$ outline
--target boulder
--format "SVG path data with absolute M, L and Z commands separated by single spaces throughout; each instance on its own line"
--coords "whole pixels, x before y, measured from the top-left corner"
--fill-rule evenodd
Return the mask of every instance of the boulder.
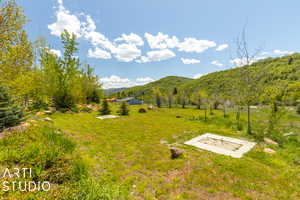
M 48 110 L 43 112 L 46 114 L 51 115 L 53 112 L 54 111 Z
M 276 153 L 276 151 L 270 148 L 264 148 L 264 150 L 263 150 L 265 153 L 272 154 Z
M 148 105 L 148 110 L 153 110 L 154 108 L 154 106 L 152 105 Z
M 43 119 L 45 120 L 44 121 L 50 122 L 54 122 L 53 121 L 51 118 L 47 117 Z
M 140 113 L 146 113 L 147 112 L 146 109 L 142 108 L 141 108 L 137 111 Z
M 264 138 L 264 141 L 266 144 L 278 146 L 278 143 L 269 138 Z
M 170 150 L 171 154 L 171 158 L 174 159 L 175 159 L 183 155 L 183 150 L 173 147 L 171 147 Z
M 36 113 L 37 116 L 44 115 L 47 113 L 41 111 Z

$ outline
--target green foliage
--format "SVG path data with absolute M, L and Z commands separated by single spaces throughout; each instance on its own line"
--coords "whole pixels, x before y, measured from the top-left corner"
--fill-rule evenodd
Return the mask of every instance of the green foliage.
M 0 86 L 0 131 L 5 128 L 11 127 L 17 125 L 22 120 L 23 114 L 20 108 L 16 105 L 14 103 L 8 93 L 6 89 L 2 86 Z
M 109 103 L 108 103 L 107 99 L 104 99 L 102 102 L 101 107 L 99 111 L 101 115 L 107 115 L 111 113 L 111 111 L 109 107 Z
M 0 82 L 8 86 L 10 90 L 13 95 L 19 96 L 20 103 L 26 103 L 29 97 L 33 92 L 35 88 L 33 83 L 34 77 L 32 73 L 33 55 L 32 45 L 31 44 L 27 37 L 27 35 L 23 28 L 26 21 L 26 19 L 21 8 L 16 5 L 15 1 L 11 0 L 3 2 L 2 0 L 0 3 L 0 70 Z
M 299 103 L 296 108 L 296 111 L 299 115 L 300 113 L 300 103 Z
M 151 103 L 153 102 L 156 90 L 153 89 L 159 89 L 161 93 L 165 94 L 166 93 L 173 90 L 173 95 L 175 95 L 178 93 L 178 89 L 179 87 L 187 82 L 191 81 L 193 79 L 175 76 L 168 76 L 157 81 L 144 85 L 126 89 L 116 93 L 112 94 L 112 96 L 116 96 L 120 98 L 126 97 L 127 96 L 132 97 L 130 96 L 137 97 L 143 97 L 144 101 Z
M 127 103 L 123 101 L 120 106 L 119 113 L 121 115 L 129 115 L 129 111 Z
M 4 138 L 0 140 L 0 166 L 10 168 L 18 167 L 31 168 L 32 170 L 32 177 L 26 177 L 26 181 L 50 181 L 51 185 L 56 185 L 56 187 L 62 185 L 66 188 L 70 184 L 78 181 L 87 176 L 87 168 L 80 158 L 74 154 L 75 144 L 65 137 L 64 133 L 48 124 L 37 124 L 37 126 L 31 126 L 26 131 L 21 134 L 18 132 L 11 132 Z M 5 195 L 16 195 L 18 196 L 11 199 L 21 199 L 19 192 L 11 192 L 3 194 L 2 198 L 7 196 Z M 31 195 L 33 199 L 38 199 L 39 194 L 21 193 L 24 196 Z M 63 190 L 58 187 L 55 193 L 60 192 L 54 196 L 63 194 Z M 50 192 L 45 194 L 47 197 L 52 196 L 51 189 Z M 52 197 L 48 199 L 61 199 Z M 44 194 L 42 191 L 40 195 Z M 19 179 L 15 181 L 20 181 Z

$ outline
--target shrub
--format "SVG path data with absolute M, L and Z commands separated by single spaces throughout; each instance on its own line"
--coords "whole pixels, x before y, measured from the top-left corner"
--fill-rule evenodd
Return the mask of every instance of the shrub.
M 107 115 L 111 113 L 107 99 L 104 99 L 102 102 L 102 103 L 101 107 L 99 111 L 101 115 Z
M 300 113 L 300 103 L 299 103 L 296 109 L 296 111 L 299 115 Z
M 5 128 L 14 126 L 20 123 L 21 119 L 23 118 L 23 114 L 21 110 L 12 100 L 7 91 L 4 87 L 0 86 L 0 131 Z
M 129 115 L 129 111 L 128 106 L 126 102 L 122 102 L 120 106 L 119 113 L 121 115 Z
M 84 107 L 80 109 L 80 112 L 88 112 L 89 113 L 93 111 L 93 109 L 88 107 Z
M 146 109 L 142 108 L 141 108 L 137 111 L 140 113 L 146 113 L 147 112 Z
M 73 106 L 71 109 L 72 112 L 78 113 L 80 109 L 76 106 Z

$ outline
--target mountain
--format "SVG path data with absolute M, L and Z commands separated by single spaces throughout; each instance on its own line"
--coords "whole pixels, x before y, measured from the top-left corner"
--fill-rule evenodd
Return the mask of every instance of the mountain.
M 153 98 L 153 89 L 158 88 L 165 94 L 171 91 L 175 88 L 177 88 L 179 92 L 184 91 L 188 96 L 200 90 L 204 90 L 211 94 L 214 93 L 225 93 L 230 95 L 233 86 L 238 86 L 241 75 L 246 68 L 244 67 L 237 67 L 226 70 L 211 73 L 197 79 L 193 79 L 175 76 L 169 76 L 148 84 L 127 89 L 113 95 L 143 97 L 145 100 Z M 285 83 L 289 95 L 288 104 L 296 104 L 296 102 L 300 100 L 300 54 L 294 54 L 288 56 L 264 59 L 256 62 L 250 65 L 249 70 L 254 76 L 259 77 L 256 83 L 257 87 L 262 88 L 280 83 Z
M 147 85 L 138 86 L 126 89 L 122 91 L 117 92 L 111 95 L 113 95 L 119 97 L 127 96 L 131 96 L 140 97 L 142 96 L 147 98 L 153 94 L 153 89 L 159 89 L 164 93 L 168 91 L 172 91 L 175 88 L 185 84 L 193 80 L 194 79 L 176 76 L 168 76 L 159 80 L 146 84 Z
M 109 95 L 108 96 L 114 93 L 122 91 L 127 89 L 129 89 L 124 87 L 122 88 L 114 88 L 104 89 L 104 90 L 105 95 Z

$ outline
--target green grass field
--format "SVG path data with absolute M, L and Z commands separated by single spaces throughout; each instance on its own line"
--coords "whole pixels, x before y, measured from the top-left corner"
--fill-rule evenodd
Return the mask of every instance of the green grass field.
M 233 114 L 224 119 L 221 111 L 215 111 L 207 123 L 202 120 L 204 111 L 194 109 L 166 108 L 152 110 L 143 114 L 136 111 L 142 106 L 131 106 L 129 116 L 112 119 L 102 120 L 96 119 L 97 113 L 61 114 L 55 114 L 51 116 L 54 121 L 54 126 L 64 131 L 71 140 L 77 145 L 75 151 L 88 165 L 90 175 L 94 181 L 89 185 L 94 189 L 89 189 L 89 193 L 101 193 L 102 199 L 134 199 L 139 200 L 150 199 L 170 200 L 183 199 L 269 199 L 300 199 L 300 144 L 290 140 L 277 147 L 271 147 L 278 152 L 271 155 L 263 152 L 264 144 L 259 144 L 241 159 L 237 159 L 204 151 L 184 145 L 183 142 L 206 132 L 233 137 L 251 139 L 245 135 L 244 131 L 236 132 Z M 300 116 L 290 115 L 285 118 L 282 128 L 295 131 L 299 130 Z M 184 157 L 177 159 L 171 160 L 168 145 L 174 145 L 184 150 Z M 97 194 L 90 194 L 86 199 L 97 199 Z M 176 118 L 179 114 L 180 118 Z

